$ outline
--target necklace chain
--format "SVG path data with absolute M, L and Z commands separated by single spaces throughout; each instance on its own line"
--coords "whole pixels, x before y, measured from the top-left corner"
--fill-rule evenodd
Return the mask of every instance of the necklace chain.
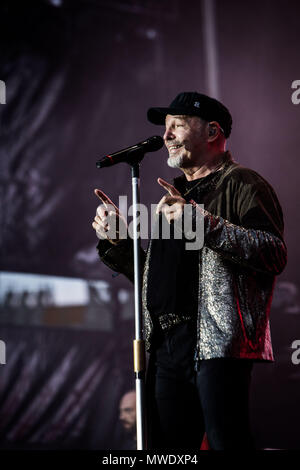
M 191 188 L 183 194 L 183 198 L 184 197 L 197 187 L 202 181 L 203 178 L 200 178 L 200 181 L 199 181 Z M 208 174 L 216 173 L 216 172 L 221 170 L 223 168 L 224 164 L 224 162 L 222 162 L 210 173 Z

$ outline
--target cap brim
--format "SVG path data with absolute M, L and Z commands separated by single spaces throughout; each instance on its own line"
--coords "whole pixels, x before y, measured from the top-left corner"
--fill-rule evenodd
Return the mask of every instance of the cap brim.
M 187 114 L 186 112 L 179 108 L 161 108 L 155 107 L 157 108 L 150 108 L 147 113 L 147 116 L 148 120 L 154 124 L 160 125 L 164 125 L 165 123 L 165 119 L 168 114 L 173 115 L 180 115 Z

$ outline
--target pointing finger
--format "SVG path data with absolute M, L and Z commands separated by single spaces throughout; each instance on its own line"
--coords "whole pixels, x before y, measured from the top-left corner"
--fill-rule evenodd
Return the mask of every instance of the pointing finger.
M 161 178 L 158 178 L 157 181 L 162 187 L 168 191 L 171 196 L 178 195 L 180 195 L 179 191 L 172 185 L 166 181 Z
M 97 197 L 101 200 L 105 207 L 108 207 L 109 205 L 113 206 L 116 210 L 116 212 L 119 212 L 118 209 L 112 201 L 104 192 L 99 189 L 94 189 L 94 192 Z

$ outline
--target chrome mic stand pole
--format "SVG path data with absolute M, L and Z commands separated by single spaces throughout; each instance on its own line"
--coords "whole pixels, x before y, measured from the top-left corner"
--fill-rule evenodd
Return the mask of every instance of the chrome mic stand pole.
M 145 345 L 143 337 L 142 310 L 141 292 L 142 276 L 140 258 L 140 234 L 137 217 L 137 212 L 139 211 L 140 197 L 139 185 L 140 181 L 139 174 L 139 160 L 131 164 L 132 186 L 133 216 L 133 232 L 134 254 L 134 287 L 135 309 L 135 338 L 133 342 L 135 380 L 136 388 L 136 415 L 137 437 L 137 450 L 142 450 L 146 449 L 146 430 L 145 407 L 145 368 L 146 363 L 145 358 Z

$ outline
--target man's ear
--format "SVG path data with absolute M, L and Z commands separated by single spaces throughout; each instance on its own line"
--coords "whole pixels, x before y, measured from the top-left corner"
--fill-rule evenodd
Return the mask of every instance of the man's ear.
M 211 142 L 218 138 L 222 131 L 220 127 L 217 122 L 216 122 L 213 121 L 208 124 L 208 133 L 209 141 Z
M 217 130 L 213 125 L 209 124 L 208 133 L 209 137 L 211 137 L 215 135 L 216 135 L 217 131 Z

